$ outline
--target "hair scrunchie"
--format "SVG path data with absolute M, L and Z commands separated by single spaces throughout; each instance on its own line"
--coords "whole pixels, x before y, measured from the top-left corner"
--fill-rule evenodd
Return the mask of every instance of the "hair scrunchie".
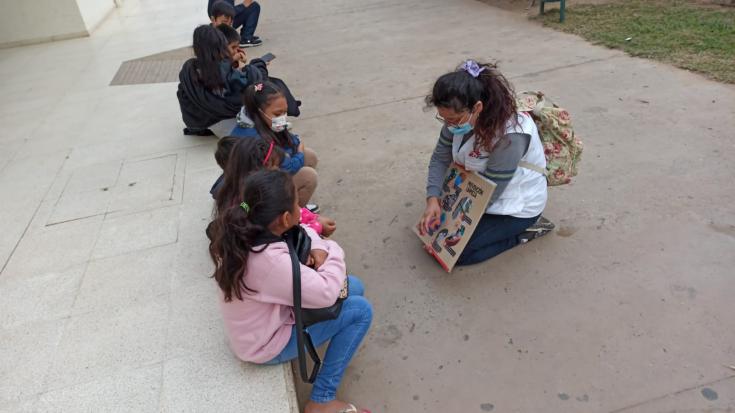
M 481 67 L 476 61 L 469 59 L 464 62 L 460 67 L 461 69 L 467 71 L 472 77 L 476 78 L 487 68 Z

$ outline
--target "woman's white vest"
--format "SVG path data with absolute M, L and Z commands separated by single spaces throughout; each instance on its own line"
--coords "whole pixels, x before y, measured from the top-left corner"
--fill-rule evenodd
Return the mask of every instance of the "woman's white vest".
M 505 133 L 525 133 L 531 136 L 529 147 L 526 153 L 523 157 L 511 180 L 500 197 L 487 208 L 486 213 L 500 215 L 508 215 L 521 218 L 530 218 L 540 215 L 544 210 L 547 199 L 547 186 L 546 177 L 538 171 L 546 169 L 546 161 L 543 148 L 536 125 L 528 114 L 521 112 L 518 116 L 518 124 L 509 121 Z M 479 157 L 477 153 L 470 156 L 471 152 L 475 150 L 475 139 L 474 134 L 462 145 L 462 135 L 455 135 L 453 139 L 452 155 L 455 162 L 464 166 L 466 170 L 481 172 L 486 171 L 488 153 L 480 148 Z M 522 166 L 527 163 L 531 168 Z

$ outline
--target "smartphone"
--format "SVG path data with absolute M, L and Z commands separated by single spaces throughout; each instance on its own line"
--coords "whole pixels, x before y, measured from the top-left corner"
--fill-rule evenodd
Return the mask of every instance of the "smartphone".
M 267 63 L 275 59 L 276 57 L 276 56 L 269 52 L 262 56 L 261 59 Z

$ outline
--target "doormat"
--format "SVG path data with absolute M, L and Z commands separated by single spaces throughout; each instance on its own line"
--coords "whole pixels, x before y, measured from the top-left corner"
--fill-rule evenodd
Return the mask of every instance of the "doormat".
M 194 57 L 193 50 L 190 46 L 172 50 L 123 62 L 111 82 L 109 86 L 178 82 L 178 76 L 182 66 L 186 60 Z

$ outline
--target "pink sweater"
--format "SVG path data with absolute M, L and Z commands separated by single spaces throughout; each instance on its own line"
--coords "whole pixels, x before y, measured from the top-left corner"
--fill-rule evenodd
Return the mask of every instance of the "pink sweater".
M 263 252 L 249 254 L 245 282 L 254 293 L 243 290 L 243 300 L 238 300 L 235 296 L 231 302 L 225 302 L 221 294 L 220 305 L 226 330 L 232 350 L 241 360 L 259 363 L 264 363 L 274 358 L 283 350 L 290 338 L 294 322 L 293 309 L 292 272 L 290 256 L 285 242 L 278 242 L 269 245 Z M 302 308 L 321 308 L 330 306 L 336 302 L 346 276 L 346 268 L 343 251 L 335 241 L 321 239 L 311 228 L 304 226 L 312 240 L 312 249 L 324 250 L 328 252 L 328 256 L 323 265 L 317 270 L 301 265 Z

